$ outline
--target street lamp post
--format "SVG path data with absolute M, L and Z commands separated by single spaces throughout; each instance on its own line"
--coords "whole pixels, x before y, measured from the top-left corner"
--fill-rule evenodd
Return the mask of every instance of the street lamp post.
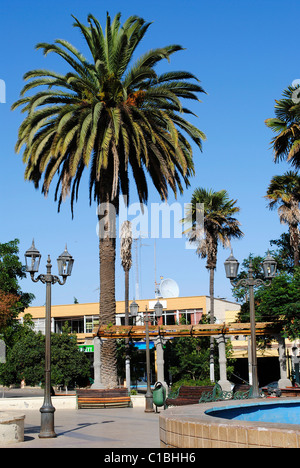
M 264 276 L 269 282 L 267 283 L 261 279 L 254 279 L 253 274 L 252 260 L 250 258 L 248 274 L 248 278 L 242 279 L 235 283 L 234 281 L 237 276 L 239 266 L 239 262 L 234 257 L 232 251 L 231 254 L 224 264 L 227 278 L 229 278 L 232 285 L 236 287 L 241 285 L 242 286 L 249 287 L 250 319 L 251 335 L 251 349 L 252 371 L 252 383 L 253 389 L 252 398 L 259 398 L 258 378 L 257 367 L 256 338 L 255 317 L 254 292 L 254 286 L 264 285 L 269 286 L 276 273 L 277 264 L 273 257 L 270 256 L 269 252 L 263 263 Z
M 145 412 L 154 412 L 153 405 L 153 395 L 151 389 L 151 385 L 150 378 L 151 380 L 150 359 L 150 353 L 149 332 L 149 317 L 148 313 L 147 306 L 146 306 L 144 314 L 145 329 L 146 335 L 146 361 L 147 383 L 147 391 L 145 397 Z
M 150 357 L 149 334 L 149 317 L 150 313 L 148 310 L 147 306 L 146 306 L 144 314 L 145 329 L 146 337 L 146 362 L 147 384 L 147 390 L 145 396 L 145 412 L 154 412 L 153 403 L 153 395 L 151 389 L 151 384 L 150 379 L 151 375 L 150 366 Z M 158 300 L 154 307 L 154 316 L 158 317 L 158 318 L 162 316 L 162 312 L 163 306 Z M 130 312 L 133 317 L 137 317 L 139 306 L 135 301 L 130 304 Z
M 26 267 L 26 271 L 30 273 L 32 281 L 36 282 L 40 281 L 44 284 L 46 284 L 46 303 L 45 338 L 45 379 L 44 400 L 43 405 L 40 409 L 41 415 L 41 426 L 39 436 L 41 438 L 53 438 L 57 436 L 54 430 L 54 415 L 55 409 L 52 404 L 51 399 L 51 285 L 57 282 L 61 285 L 65 284 L 67 277 L 71 275 L 73 265 L 74 261 L 71 255 L 67 251 L 67 246 L 63 253 L 57 259 L 59 275 L 63 278 L 62 282 L 59 277 L 51 274 L 51 268 L 52 268 L 50 256 L 48 258 L 46 267 L 47 271 L 46 274 L 42 274 L 35 278 L 34 279 L 34 274 L 38 272 L 41 256 L 40 252 L 36 249 L 33 240 L 31 248 L 25 252 Z

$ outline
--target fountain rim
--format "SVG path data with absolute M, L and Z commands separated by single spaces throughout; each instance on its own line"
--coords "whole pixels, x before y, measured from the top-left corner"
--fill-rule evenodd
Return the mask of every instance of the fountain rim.
M 297 404 L 300 408 L 300 398 L 284 398 L 284 400 L 281 398 L 272 398 L 268 399 L 243 400 L 238 403 L 232 404 L 233 402 L 229 400 L 231 404 L 224 406 L 224 401 L 222 402 L 223 406 L 216 405 L 205 410 L 204 414 L 215 419 L 219 418 L 220 419 L 228 422 L 233 421 L 239 422 L 254 423 L 262 425 L 262 426 L 272 424 L 287 426 L 299 427 L 300 423 L 298 424 L 291 423 L 285 422 L 274 422 L 259 420 L 246 420 L 234 419 L 223 417 L 219 415 L 214 415 L 213 412 L 227 411 L 234 410 L 238 408 L 243 408 L 260 407 L 259 410 L 263 407 L 270 406 L 280 406 L 280 407 L 289 405 L 290 406 Z
M 221 401 L 174 407 L 170 407 L 161 413 L 159 419 L 161 447 L 166 448 L 212 448 L 216 447 L 241 448 L 300 448 L 300 425 L 284 423 L 259 421 L 250 421 L 231 419 L 211 415 L 205 411 L 213 408 L 220 409 L 226 407 L 226 402 Z M 233 400 L 228 401 L 228 406 L 266 405 L 296 403 L 300 405 L 300 397 L 281 397 L 269 399 Z

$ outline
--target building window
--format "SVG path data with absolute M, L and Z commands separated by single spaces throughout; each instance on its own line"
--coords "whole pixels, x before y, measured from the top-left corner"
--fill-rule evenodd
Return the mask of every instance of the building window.
M 99 326 L 99 316 L 93 316 L 89 317 L 85 317 L 85 333 L 92 333 L 94 329 L 94 328 Z
M 71 333 L 84 333 L 84 319 L 82 318 L 78 318 L 74 319 L 59 319 L 55 320 L 55 332 L 60 334 L 65 324 L 67 323 L 71 330 Z
M 125 315 L 119 315 L 118 317 L 119 319 L 117 324 L 124 326 L 125 326 Z M 129 325 L 133 325 L 135 324 L 134 321 L 135 323 L 135 318 L 134 318 L 129 315 Z
M 166 325 L 174 325 L 181 324 L 182 319 L 183 319 L 185 323 L 194 325 L 198 324 L 202 317 L 203 311 L 203 309 L 189 309 L 185 310 L 179 310 L 167 311 L 163 313 L 163 324 Z
M 45 334 L 45 319 L 38 318 L 33 320 L 34 324 L 34 330 L 35 332 L 39 332 L 39 331 L 43 334 Z M 52 332 L 53 321 L 51 324 L 51 330 Z

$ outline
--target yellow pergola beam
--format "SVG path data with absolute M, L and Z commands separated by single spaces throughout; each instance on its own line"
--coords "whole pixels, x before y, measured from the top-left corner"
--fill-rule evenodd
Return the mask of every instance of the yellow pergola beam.
M 176 325 L 161 325 L 149 326 L 149 338 L 158 336 L 167 337 L 194 336 L 211 336 L 223 334 L 226 335 L 251 335 L 251 327 L 250 323 L 225 323 L 221 324 Z M 104 338 L 110 338 L 114 339 L 119 338 L 125 338 L 140 339 L 146 337 L 145 326 L 134 326 L 110 325 L 106 326 L 104 325 L 95 329 L 93 335 Z M 256 323 L 256 335 L 267 335 L 274 332 L 274 324 L 270 322 L 264 322 L 260 323 Z

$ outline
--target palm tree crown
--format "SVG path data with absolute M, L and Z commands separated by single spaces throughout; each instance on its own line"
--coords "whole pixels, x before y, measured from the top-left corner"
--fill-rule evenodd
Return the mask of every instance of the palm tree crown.
M 267 194 L 265 197 L 268 201 L 268 205 L 270 209 L 278 208 L 278 212 L 281 223 L 288 224 L 290 233 L 290 244 L 294 252 L 294 262 L 295 266 L 299 266 L 299 243 L 300 239 L 299 234 L 300 210 L 299 206 L 300 200 L 300 178 L 296 172 L 289 171 L 282 175 L 273 177 L 267 190 Z
M 197 254 L 203 258 L 207 258 L 207 269 L 216 269 L 218 243 L 220 242 L 223 247 L 228 247 L 232 238 L 241 238 L 243 234 L 239 227 L 240 225 L 239 221 L 233 216 L 241 210 L 236 205 L 236 200 L 230 199 L 226 190 L 221 190 L 216 192 L 202 188 L 197 188 L 193 193 L 190 205 L 188 207 L 185 221 L 190 223 L 191 228 L 187 234 L 191 242 L 197 242 Z M 196 224 L 196 215 L 202 204 L 203 208 L 204 220 L 203 233 L 199 232 L 199 228 Z
M 197 100 L 196 92 L 204 92 L 194 75 L 185 71 L 170 72 L 158 76 L 153 68 L 163 59 L 168 59 L 174 53 L 183 49 L 177 44 L 151 50 L 143 55 L 129 68 L 134 52 L 151 24 L 136 16 L 132 16 L 121 26 L 119 12 L 113 20 L 107 15 L 105 33 L 97 20 L 92 15 L 88 15 L 89 26 L 82 25 L 75 17 L 75 26 L 81 30 L 93 58 L 90 63 L 73 45 L 64 40 L 56 40 L 54 44 L 41 43 L 35 46 L 46 54 L 53 52 L 63 58 L 72 70 L 64 75 L 46 70 L 33 70 L 25 74 L 24 79 L 29 81 L 22 90 L 22 95 L 37 87 L 44 88 L 34 94 L 20 99 L 13 105 L 13 109 L 21 105 L 27 116 L 20 127 L 16 151 L 25 146 L 23 160 L 26 165 L 25 178 L 34 182 L 37 188 L 44 173 L 42 192 L 47 194 L 54 175 L 59 171 L 59 178 L 56 188 L 55 197 L 60 204 L 71 191 L 71 207 L 77 198 L 79 185 L 84 168 L 90 165 L 90 201 L 93 197 L 98 203 L 116 200 L 120 191 L 128 197 L 129 183 L 128 167 L 131 166 L 140 201 L 146 201 L 148 194 L 144 167 L 148 172 L 162 199 L 167 199 L 169 186 L 175 193 L 183 191 L 182 180 L 188 185 L 190 177 L 194 172 L 191 146 L 184 134 L 191 138 L 200 149 L 205 135 L 193 125 L 184 119 L 182 115 L 193 113 L 181 104 L 181 98 Z
M 266 125 L 277 135 L 270 141 L 274 152 L 274 161 L 278 162 L 285 159 L 297 168 L 300 167 L 300 106 L 299 101 L 292 98 L 297 90 L 297 88 L 290 86 L 283 93 L 283 98 L 279 100 L 276 100 L 275 109 L 275 118 L 270 118 L 265 121 Z

